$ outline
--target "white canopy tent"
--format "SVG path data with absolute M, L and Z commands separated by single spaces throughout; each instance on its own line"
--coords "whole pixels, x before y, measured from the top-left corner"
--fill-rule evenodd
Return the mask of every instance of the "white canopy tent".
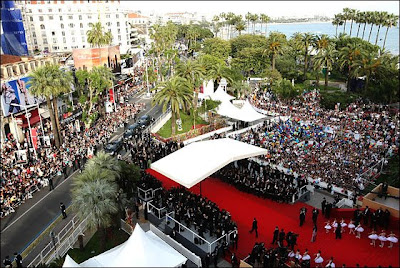
M 212 95 L 214 91 L 214 81 L 212 80 L 208 80 L 210 81 L 203 81 L 203 93 L 198 92 L 198 97 L 199 99 L 203 99 Z
M 152 232 L 151 231 L 145 232 L 143 230 L 137 223 L 134 230 L 134 231 L 127 241 L 122 244 L 111 249 L 101 254 L 91 258 L 80 264 L 76 264 L 67 254 L 63 267 L 178 267 L 185 263 L 187 259 Z
M 268 150 L 235 140 L 227 138 L 220 139 L 204 141 L 192 143 L 173 153 L 157 161 L 151 165 L 151 168 L 183 186 L 190 188 L 218 170 L 230 163 L 237 160 L 253 157 L 260 155 L 266 154 Z
M 246 122 L 251 122 L 266 118 L 266 116 L 260 113 L 256 112 L 248 101 L 246 99 L 246 101 L 242 108 L 240 109 L 235 106 L 228 101 L 224 101 L 218 106 L 216 110 L 218 114 L 238 120 Z
M 225 101 L 229 102 L 231 100 L 236 98 L 232 96 L 225 92 L 222 86 L 218 86 L 217 90 L 212 94 L 210 95 L 211 99 L 215 101 L 219 101 L 223 102 Z

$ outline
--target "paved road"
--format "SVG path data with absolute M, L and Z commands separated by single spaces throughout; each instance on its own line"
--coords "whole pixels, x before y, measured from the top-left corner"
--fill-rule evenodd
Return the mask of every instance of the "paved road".
M 59 203 L 62 202 L 68 206 L 71 202 L 71 198 L 70 191 L 74 176 L 72 175 L 65 180 L 61 177 L 54 180 L 55 189 L 50 192 L 47 187 L 34 194 L 32 199 L 27 200 L 25 204 L 23 204 L 12 214 L 1 220 L 1 254 L 3 260 L 7 254 L 12 258 L 14 251 L 22 252 L 32 242 L 60 215 Z M 141 102 L 146 103 L 146 109 L 139 114 L 139 116 L 146 114 L 156 118 L 162 114 L 162 108 L 157 106 L 152 107 L 150 100 L 145 93 L 139 93 L 129 100 L 130 103 Z M 62 221 L 56 228 L 59 230 L 73 218 L 71 214 L 67 219 Z M 120 128 L 113 136 L 121 135 L 123 132 L 123 128 Z M 134 123 L 132 119 L 130 123 Z M 26 265 L 30 263 L 25 263 Z

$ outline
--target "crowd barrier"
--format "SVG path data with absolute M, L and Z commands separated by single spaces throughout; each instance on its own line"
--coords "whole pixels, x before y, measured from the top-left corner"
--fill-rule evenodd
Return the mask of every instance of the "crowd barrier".
M 78 239 L 78 235 L 83 235 L 87 228 L 87 220 L 92 215 L 88 215 L 83 221 L 79 221 L 77 214 L 58 234 L 53 236 L 52 239 L 35 258 L 31 261 L 27 267 L 39 267 L 45 265 L 49 265 L 52 261 L 58 257 L 64 256 L 68 251 L 68 250 L 73 248 L 73 246 Z

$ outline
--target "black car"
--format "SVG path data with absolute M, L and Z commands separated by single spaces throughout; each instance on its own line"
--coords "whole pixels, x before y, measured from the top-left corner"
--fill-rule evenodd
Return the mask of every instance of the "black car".
M 148 126 L 150 124 L 151 118 L 149 115 L 144 115 L 140 117 L 138 121 L 138 124 L 143 127 Z
M 116 155 L 121 149 L 123 145 L 122 138 L 122 137 L 120 138 L 110 142 L 106 145 L 104 149 L 105 151 L 106 152 L 112 155 Z
M 123 137 L 125 138 L 123 139 L 130 139 L 134 134 L 134 133 L 140 129 L 140 124 L 136 123 L 135 123 L 131 125 L 127 127 L 127 128 L 124 133 Z

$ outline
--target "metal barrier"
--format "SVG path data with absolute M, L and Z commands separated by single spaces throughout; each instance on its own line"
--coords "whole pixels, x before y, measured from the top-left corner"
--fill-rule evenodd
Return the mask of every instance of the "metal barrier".
M 86 230 L 87 224 L 87 220 L 90 216 L 89 214 L 82 222 L 78 222 L 79 218 L 76 216 L 60 231 L 58 235 L 54 237 L 53 241 L 49 242 L 36 258 L 27 266 L 30 267 L 36 267 L 44 264 L 48 265 L 55 259 L 66 254 L 69 249 L 72 249 L 74 244 L 77 240 L 79 235 L 83 235 Z
M 147 211 L 153 213 L 158 219 L 162 219 L 167 213 L 167 211 L 165 207 L 159 208 L 155 207 L 151 202 L 147 202 Z M 156 211 L 157 213 L 157 214 L 155 213 Z
M 121 229 L 130 235 L 131 235 L 133 231 L 133 227 L 124 220 L 122 219 L 120 219 L 121 225 Z
M 200 239 L 208 245 L 208 253 L 212 253 L 216 246 L 213 249 L 213 245 L 223 239 L 229 244 L 229 236 L 233 233 L 238 231 L 234 230 L 218 238 L 212 242 L 209 242 L 205 239 L 200 236 L 189 228 L 179 222 L 172 217 L 173 216 L 170 216 L 175 214 L 173 211 L 166 214 L 166 222 L 168 225 L 168 221 L 171 220 L 176 224 L 178 224 L 178 232 L 180 232 L 181 228 L 182 228 L 189 231 L 192 235 L 192 241 L 194 244 L 194 240 L 196 236 L 199 240 Z
M 139 187 L 137 187 L 138 191 L 138 197 L 147 202 L 148 201 L 154 198 L 155 195 L 158 190 L 162 190 L 162 188 L 161 187 L 154 189 L 152 188 L 145 190 Z
M 170 106 L 166 111 L 166 112 L 162 114 L 156 119 L 148 126 L 144 129 L 142 133 L 150 133 L 153 127 L 156 125 L 166 117 L 168 116 L 171 111 L 171 110 Z

